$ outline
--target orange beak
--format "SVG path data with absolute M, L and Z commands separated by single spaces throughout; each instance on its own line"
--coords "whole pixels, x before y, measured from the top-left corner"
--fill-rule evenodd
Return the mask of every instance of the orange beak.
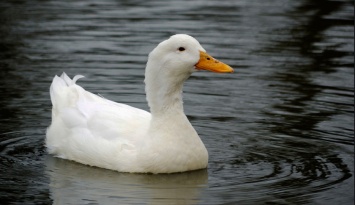
M 196 69 L 201 70 L 206 70 L 214 72 L 223 73 L 232 73 L 235 71 L 230 66 L 222 62 L 217 60 L 205 52 L 201 51 L 200 52 L 200 58 L 196 65 L 195 64 Z

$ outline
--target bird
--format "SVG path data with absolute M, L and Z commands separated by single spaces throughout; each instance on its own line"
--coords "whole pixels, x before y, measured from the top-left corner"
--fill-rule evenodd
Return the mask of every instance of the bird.
M 202 169 L 206 169 L 208 165 L 208 152 L 204 144 L 184 113 L 182 95 L 183 84 L 193 72 L 204 70 L 220 73 L 230 73 L 234 72 L 233 68 L 209 55 L 195 38 L 186 34 L 176 34 L 158 44 L 149 54 L 145 70 L 145 80 L 144 78 L 146 97 L 150 112 L 121 103 L 117 103 L 87 91 L 75 82 L 84 76 L 77 75 L 71 79 L 65 72 L 60 76 L 55 75 L 50 87 L 50 97 L 52 104 L 52 114 L 51 123 L 47 129 L 45 143 L 48 153 L 56 157 L 73 161 L 91 166 L 114 170 L 120 172 L 157 174 L 183 172 Z

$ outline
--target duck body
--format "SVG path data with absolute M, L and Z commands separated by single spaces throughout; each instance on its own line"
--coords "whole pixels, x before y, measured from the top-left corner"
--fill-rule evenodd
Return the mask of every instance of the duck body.
M 180 33 L 161 43 L 150 53 L 146 68 L 145 78 L 147 99 L 151 113 L 146 111 L 123 104 L 111 101 L 86 91 L 75 82 L 82 76 L 76 76 L 71 80 L 64 72 L 61 77 L 55 76 L 51 85 L 50 90 L 52 105 L 52 122 L 47 130 L 46 139 L 46 145 L 48 152 L 60 158 L 72 160 L 84 164 L 123 172 L 144 173 L 166 173 L 181 172 L 206 168 L 208 163 L 208 152 L 197 133 L 188 120 L 183 110 L 182 95 L 183 82 L 197 69 L 197 65 L 204 50 L 194 38 Z

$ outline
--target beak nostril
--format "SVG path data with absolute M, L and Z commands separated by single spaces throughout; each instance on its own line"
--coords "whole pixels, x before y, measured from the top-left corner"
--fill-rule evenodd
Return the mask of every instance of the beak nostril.
M 210 60 L 210 58 L 207 58 L 207 60 Z

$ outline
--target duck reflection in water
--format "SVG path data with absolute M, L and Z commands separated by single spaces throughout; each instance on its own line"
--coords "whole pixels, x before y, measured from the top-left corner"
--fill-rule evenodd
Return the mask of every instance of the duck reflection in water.
M 86 166 L 75 162 L 56 158 L 48 155 L 46 159 L 46 171 L 50 179 L 50 191 L 53 204 L 81 204 L 85 201 L 100 204 L 110 205 L 111 204 L 165 204 L 195 204 L 199 203 L 200 193 L 207 187 L 208 177 L 207 169 L 181 173 L 171 174 L 139 174 L 119 173 L 115 171 Z

